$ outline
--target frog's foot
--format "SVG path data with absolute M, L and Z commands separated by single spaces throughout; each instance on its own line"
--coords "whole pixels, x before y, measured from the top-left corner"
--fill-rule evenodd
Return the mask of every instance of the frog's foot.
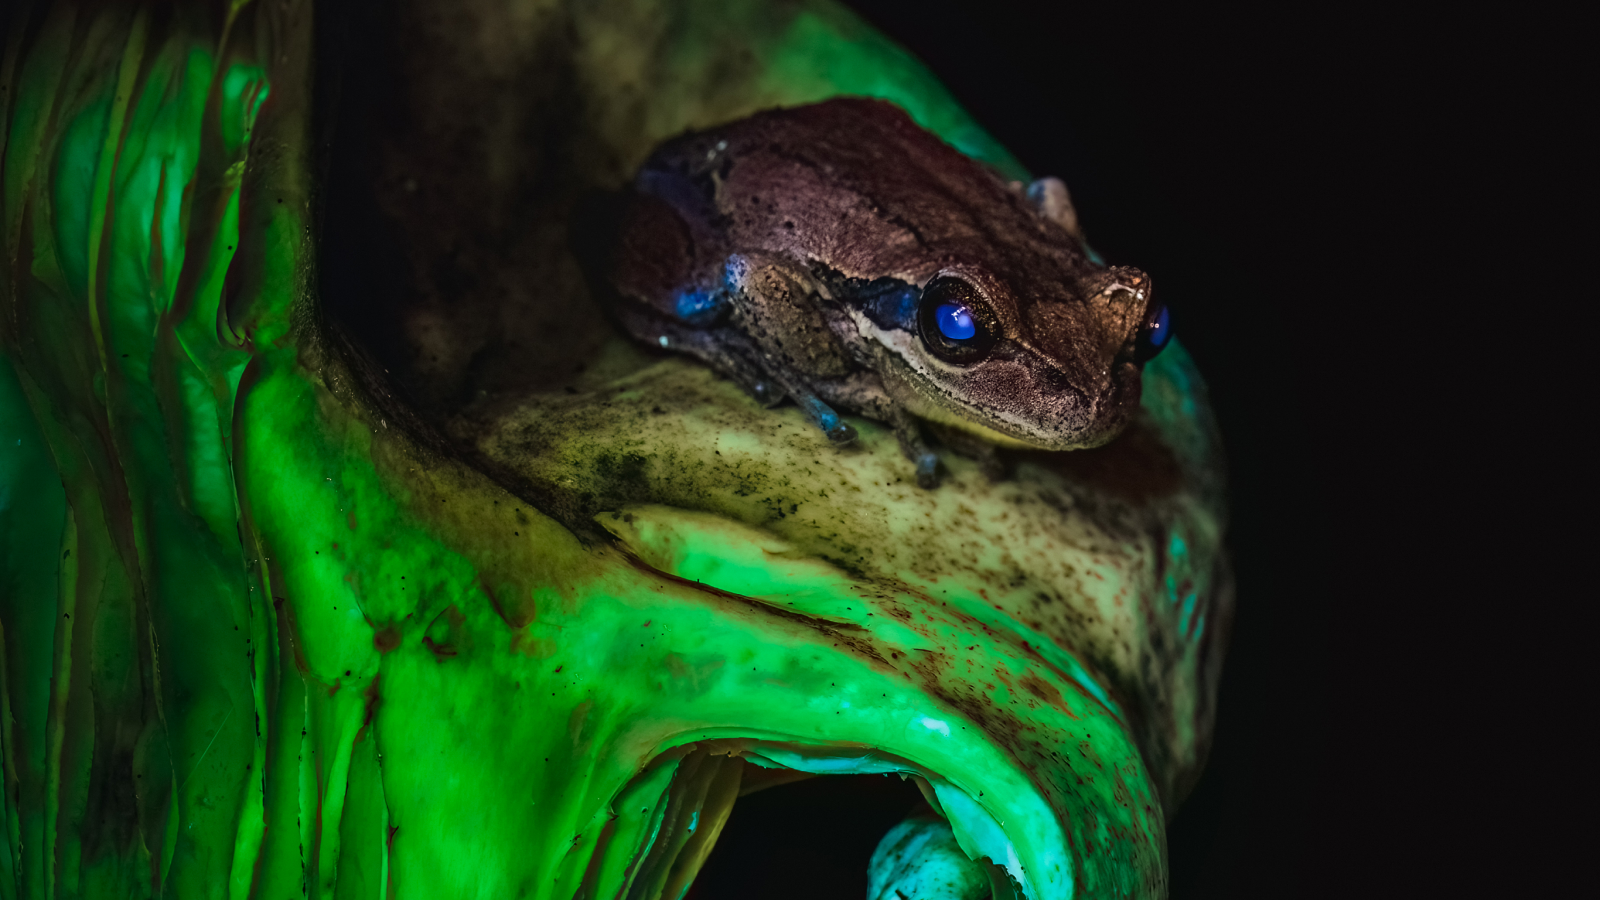
M 711 363 L 713 368 L 737 382 L 756 402 L 769 409 L 779 405 L 788 395 L 782 384 L 768 377 L 760 367 L 742 358 L 737 354 L 727 352 L 713 343 L 704 353 L 695 354 Z
M 937 488 L 940 484 L 938 455 L 930 449 L 924 439 L 920 425 L 912 415 L 901 409 L 896 408 L 886 411 L 884 417 L 893 427 L 903 453 L 915 466 L 916 477 L 919 487 L 930 490 Z
M 855 441 L 858 435 L 854 427 L 845 422 L 833 408 L 809 391 L 790 385 L 786 385 L 787 392 L 808 419 L 825 433 L 831 442 L 840 446 L 847 445 Z
M 785 397 L 783 389 L 774 382 L 764 379 L 758 379 L 752 384 L 746 385 L 747 389 L 757 401 L 767 408 L 771 408 L 782 402 Z
M 1066 186 L 1059 178 L 1045 177 L 1034 181 L 1026 187 L 1025 196 L 1042 216 L 1058 224 L 1071 236 L 1082 242 L 1083 236 L 1079 223 L 1078 217 Z
M 985 477 L 992 482 L 1003 481 L 1008 475 L 1008 467 L 997 446 L 963 430 L 935 423 L 929 423 L 929 429 L 936 439 L 958 455 L 974 460 Z

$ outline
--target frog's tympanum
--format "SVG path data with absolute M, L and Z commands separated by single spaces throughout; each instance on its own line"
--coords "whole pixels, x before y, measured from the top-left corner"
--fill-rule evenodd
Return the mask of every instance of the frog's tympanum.
M 1066 450 L 1098 446 L 1118 435 L 1139 402 L 1141 364 L 1161 349 L 1168 337 L 1167 312 L 1152 296 L 1150 277 L 1135 268 L 1101 266 L 1087 253 L 1064 185 L 1055 178 L 1009 183 L 923 129 L 890 103 L 865 99 L 836 99 L 808 106 L 775 110 L 667 142 L 648 159 L 598 239 L 609 244 L 598 263 L 617 317 L 636 338 L 703 359 L 770 404 L 790 397 L 835 443 L 850 443 L 857 434 L 835 407 L 891 424 L 923 487 L 936 485 L 937 458 L 924 441 L 918 419 L 932 424 L 956 446 L 1006 446 Z

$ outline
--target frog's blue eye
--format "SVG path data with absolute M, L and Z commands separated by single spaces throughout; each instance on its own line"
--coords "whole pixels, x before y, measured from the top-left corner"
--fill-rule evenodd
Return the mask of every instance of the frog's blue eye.
M 1136 357 L 1140 363 L 1146 361 L 1160 353 L 1170 340 L 1171 335 L 1170 312 L 1164 304 L 1152 300 L 1136 340 Z
M 929 282 L 922 292 L 919 311 L 920 331 L 924 345 L 936 355 L 949 362 L 959 364 L 969 363 L 986 356 L 996 339 L 994 319 L 977 288 L 965 279 L 955 276 L 941 275 Z
M 951 303 L 938 305 L 935 310 L 935 317 L 940 332 L 947 338 L 954 341 L 968 341 L 976 335 L 977 329 L 970 309 L 964 305 Z

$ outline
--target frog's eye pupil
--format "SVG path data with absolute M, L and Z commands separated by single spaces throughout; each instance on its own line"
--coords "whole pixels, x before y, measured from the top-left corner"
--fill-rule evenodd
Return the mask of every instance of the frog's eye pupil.
M 968 341 L 977 335 L 977 327 L 970 309 L 963 304 L 947 303 L 938 306 L 935 311 L 935 317 L 940 332 L 947 338 L 954 341 Z
M 933 279 L 922 291 L 919 303 L 918 326 L 924 347 L 940 359 L 956 365 L 970 364 L 986 357 L 998 339 L 995 318 L 977 288 L 961 277 L 941 275 Z

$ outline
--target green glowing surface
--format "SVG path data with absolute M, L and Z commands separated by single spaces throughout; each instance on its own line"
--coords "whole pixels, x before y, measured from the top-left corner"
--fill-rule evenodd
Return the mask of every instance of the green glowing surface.
M 993 896 L 992 883 L 983 865 L 972 861 L 961 848 L 948 822 L 934 814 L 907 819 L 891 829 L 869 865 L 867 899 L 872 900 L 896 900 L 900 897 L 914 897 L 920 900 L 989 900 Z
M 826 451 L 791 410 L 766 411 L 696 366 L 662 362 L 577 397 L 532 398 L 482 431 L 477 447 L 524 496 L 564 498 L 560 520 L 467 465 L 421 446 L 375 410 L 323 335 L 311 291 L 310 4 L 235 5 L 222 21 L 208 7 L 47 4 L 5 12 L 3 201 L 6 251 L 0 272 L 0 692 L 5 785 L 0 897 L 650 897 L 676 894 L 705 855 L 744 773 L 775 766 L 809 772 L 903 772 L 922 779 L 968 857 L 990 859 L 1034 899 L 1164 895 L 1164 819 L 1202 761 L 1227 602 L 1217 449 L 1198 376 L 1176 345 L 1151 366 L 1137 435 L 1067 464 L 1024 460 L 1014 480 L 991 485 L 958 459 L 949 486 L 929 494 L 901 482 L 893 438 L 866 421 L 860 450 Z M 661 86 L 619 154 L 718 116 L 848 92 L 890 97 L 960 147 L 1018 178 L 1024 173 L 904 52 L 833 6 L 692 3 L 653 38 L 682 83 Z M 633 18 L 576 12 L 574 29 L 618 85 L 634 83 L 605 36 Z M 752 47 L 754 70 L 730 85 L 712 64 L 731 33 Z M 657 3 L 620 4 L 647 21 Z

